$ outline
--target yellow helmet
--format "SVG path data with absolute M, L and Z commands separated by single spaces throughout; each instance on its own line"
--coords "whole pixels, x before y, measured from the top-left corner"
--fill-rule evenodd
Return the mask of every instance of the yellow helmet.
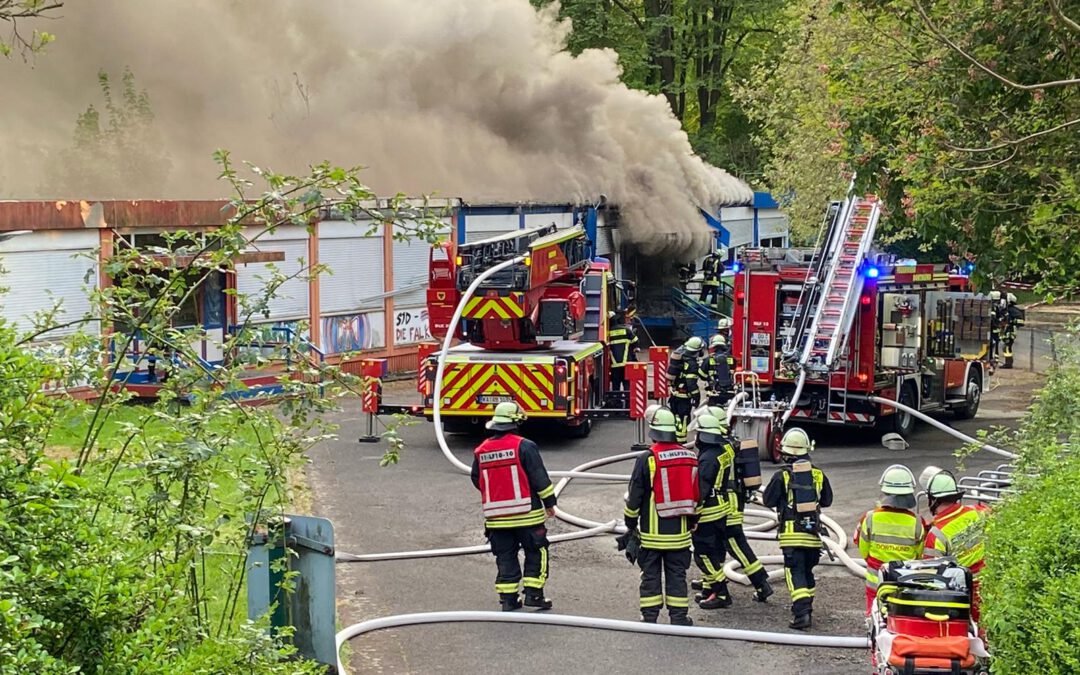
M 517 402 L 509 401 L 511 402 L 501 402 L 495 408 L 491 420 L 485 425 L 488 430 L 507 431 L 516 429 L 527 417 L 524 411 Z

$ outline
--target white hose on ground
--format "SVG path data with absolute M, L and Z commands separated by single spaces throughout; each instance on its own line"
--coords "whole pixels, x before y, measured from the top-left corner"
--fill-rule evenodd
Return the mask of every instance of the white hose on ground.
M 981 449 L 1011 459 L 1016 459 L 1017 454 L 997 448 L 965 434 L 933 418 L 918 410 L 895 401 L 875 396 L 851 396 L 851 398 L 865 400 L 901 410 L 953 436 L 966 443 L 977 445 Z
M 868 649 L 868 638 L 771 632 L 696 626 L 688 627 L 591 617 L 542 613 L 509 613 L 485 611 L 449 611 L 420 613 L 383 617 L 354 624 L 340 631 L 336 637 L 338 652 L 346 641 L 369 632 L 397 627 L 441 623 L 482 622 L 529 624 L 607 630 L 634 633 L 683 637 L 736 640 L 772 644 L 811 647 L 853 649 Z M 346 672 L 339 659 L 338 670 L 342 673 Z

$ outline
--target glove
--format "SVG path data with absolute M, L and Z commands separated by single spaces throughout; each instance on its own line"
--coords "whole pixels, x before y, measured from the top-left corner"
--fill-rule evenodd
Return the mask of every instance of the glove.
M 640 551 L 641 543 L 640 535 L 636 529 L 633 529 L 616 538 L 617 548 L 618 551 L 625 551 L 625 555 L 631 564 L 635 563 Z

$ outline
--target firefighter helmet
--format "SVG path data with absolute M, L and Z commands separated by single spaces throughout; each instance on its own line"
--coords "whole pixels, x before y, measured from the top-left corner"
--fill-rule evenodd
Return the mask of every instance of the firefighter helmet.
M 701 352 L 704 348 L 705 344 L 703 339 L 697 336 L 693 336 L 684 341 L 683 348 L 689 352 Z
M 1018 299 L 1016 295 L 1010 292 L 1011 293 L 1007 293 L 1006 298 L 1008 305 L 1017 305 Z
M 509 402 L 501 402 L 495 408 L 491 420 L 486 424 L 486 428 L 490 430 L 501 431 L 508 431 L 516 429 L 520 424 L 526 420 L 526 415 L 524 411 L 518 403 L 511 401 Z
M 710 338 L 709 345 L 710 349 L 715 348 L 727 348 L 727 339 L 723 335 L 719 334 L 715 334 Z
M 881 493 L 889 495 L 914 495 L 915 491 L 915 479 L 911 471 L 905 465 L 895 464 L 886 469 L 883 473 L 879 482 L 881 487 Z
M 723 331 L 732 329 L 732 322 L 730 318 L 725 317 L 718 320 L 718 330 Z
M 726 427 L 722 421 L 716 417 L 710 414 L 704 414 L 697 418 L 697 430 L 696 441 L 699 443 L 705 443 L 719 445 L 726 443 L 728 440 L 726 437 Z
M 989 300 L 994 301 L 999 301 L 1001 298 L 1001 291 L 993 290 L 988 293 Z
M 649 429 L 649 435 L 652 440 L 657 441 L 676 442 L 676 419 L 673 413 L 668 409 L 664 407 L 659 407 L 651 417 L 647 418 Z
M 808 455 L 814 448 L 814 444 L 810 439 L 807 433 L 802 428 L 792 428 L 785 433 L 781 440 L 781 453 L 789 456 L 800 457 Z
M 919 483 L 926 491 L 929 498 L 936 499 L 961 496 L 962 492 L 958 487 L 956 480 L 952 473 L 934 466 L 928 466 L 920 476 Z

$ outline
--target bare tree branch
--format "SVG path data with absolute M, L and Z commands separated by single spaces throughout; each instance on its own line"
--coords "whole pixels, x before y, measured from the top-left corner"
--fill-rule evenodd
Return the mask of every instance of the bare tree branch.
M 1005 141 L 989 146 L 978 148 L 959 147 L 950 145 L 948 147 L 952 150 L 969 153 L 983 153 L 990 152 L 1008 147 L 1016 147 L 1036 138 L 1056 132 L 1075 125 L 1080 124 L 1080 117 L 1048 129 L 1033 133 L 1017 139 Z
M 1026 91 L 1080 85 L 1080 78 L 1067 79 L 1035 84 L 1024 84 L 1016 82 L 1000 74 L 984 64 L 966 51 L 946 35 L 932 20 L 919 0 L 913 0 L 917 12 L 922 19 L 927 28 L 937 39 L 988 75 L 1002 83 L 1015 89 Z
M 1055 17 L 1063 22 L 1067 27 L 1075 32 L 1080 32 L 1080 23 L 1077 22 L 1066 16 L 1061 8 L 1059 0 L 1047 0 Z
M 1018 152 L 1018 149 L 1014 147 L 1008 156 L 1000 160 L 986 164 L 970 167 L 954 167 L 957 171 L 966 172 L 972 172 L 988 170 L 1009 162 L 1015 157 Z
M 638 16 L 621 0 L 612 0 L 613 4 L 626 14 L 637 26 L 640 30 L 645 30 L 645 25 L 643 20 Z

